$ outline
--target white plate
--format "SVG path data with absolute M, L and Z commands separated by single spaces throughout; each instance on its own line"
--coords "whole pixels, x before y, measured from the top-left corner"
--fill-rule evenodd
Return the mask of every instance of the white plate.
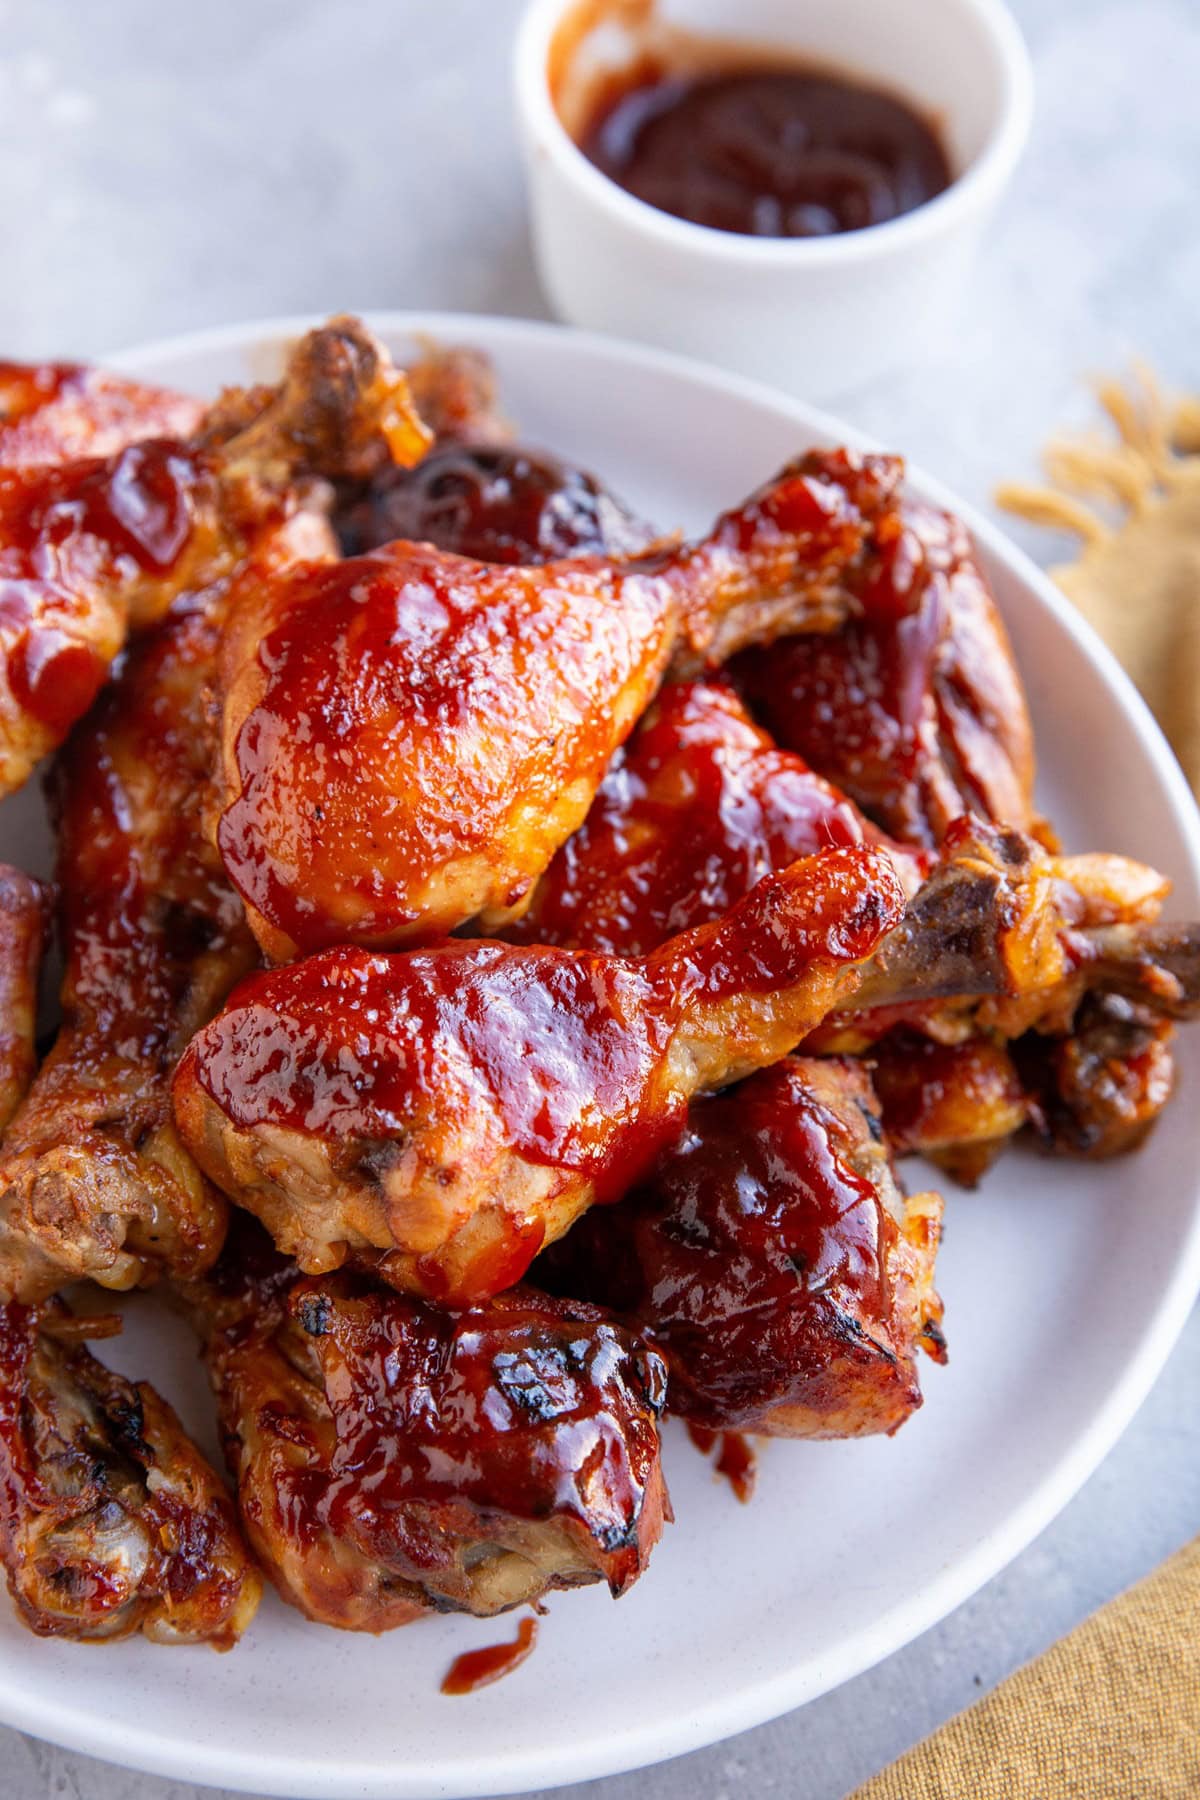
M 377 1640 L 314 1628 L 270 1596 L 242 1646 L 229 1656 L 132 1644 L 102 1650 L 38 1641 L 0 1616 L 0 1718 L 63 1745 L 169 1776 L 275 1795 L 424 1797 L 502 1794 L 625 1770 L 704 1745 L 802 1704 L 891 1653 L 954 1608 L 1019 1552 L 1071 1497 L 1124 1428 L 1164 1362 L 1200 1283 L 1200 1034 L 1183 1034 L 1180 1095 L 1137 1159 L 1094 1169 L 1008 1155 L 977 1196 L 951 1192 L 941 1278 L 952 1362 L 923 1370 L 927 1404 L 894 1441 L 768 1446 L 753 1506 L 744 1510 L 672 1428 L 666 1458 L 677 1517 L 644 1580 L 617 1606 L 596 1589 L 553 1598 L 535 1656 L 509 1679 L 470 1698 L 442 1698 L 437 1683 L 455 1653 L 511 1635 L 512 1623 L 439 1618 Z M 768 392 L 658 353 L 544 326 L 474 317 L 383 315 L 373 322 L 402 355 L 415 329 L 491 351 L 521 434 L 592 467 L 657 522 L 698 526 L 806 445 L 861 440 L 829 419 Z M 1200 913 L 1200 821 L 1172 756 L 1126 678 L 1045 579 L 986 522 L 967 514 L 1017 646 L 1040 736 L 1042 801 L 1072 846 L 1118 849 L 1151 861 L 1175 877 L 1178 916 Z M 200 392 L 274 375 L 284 343 L 310 321 L 291 320 L 195 336 L 115 358 L 123 369 Z M 113 1360 L 160 1383 L 211 1442 L 203 1385 L 188 1340 L 145 1299 Z M 24 795 L 3 809 L 0 855 L 22 860 L 39 807 Z M 957 504 L 922 476 L 914 490 Z

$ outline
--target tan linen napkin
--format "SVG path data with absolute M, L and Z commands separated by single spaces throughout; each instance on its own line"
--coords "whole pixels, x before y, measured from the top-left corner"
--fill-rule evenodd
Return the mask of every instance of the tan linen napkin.
M 1107 383 L 1097 391 L 1115 429 L 1115 437 L 1060 438 L 1048 445 L 1044 459 L 1050 485 L 1038 487 L 1008 484 L 997 492 L 998 503 L 1033 521 L 1077 533 L 1084 540 L 1077 560 L 1050 573 L 1115 652 L 1156 714 L 1195 790 L 1200 793 L 1200 398 L 1169 409 L 1152 377 L 1144 370 L 1127 384 Z
M 1200 1539 L 860 1789 L 852 1800 L 1200 1800 L 1200 1544 Z M 1098 389 L 1114 434 L 1053 441 L 1044 454 L 1049 486 L 1007 485 L 997 492 L 999 503 L 1033 521 L 1076 533 L 1083 543 L 1077 560 L 1050 573 L 1114 650 L 1159 718 L 1194 788 L 1200 793 L 1200 399 L 1169 409 L 1151 375 L 1140 370 L 1135 380 Z
M 1146 1580 L 1105 1607 L 1043 1655 L 859 1789 L 851 1800 L 1196 1800 L 1200 1793 L 1200 1543 L 1199 1539 L 1175 1555 Z

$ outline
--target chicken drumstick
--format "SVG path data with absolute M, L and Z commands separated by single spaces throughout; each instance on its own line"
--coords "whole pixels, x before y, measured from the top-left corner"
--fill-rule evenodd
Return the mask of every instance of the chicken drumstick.
M 399 543 L 329 568 L 300 569 L 257 589 L 235 616 L 224 652 L 223 809 L 216 832 L 221 853 L 265 953 L 274 961 L 346 941 L 380 947 L 433 938 L 478 917 L 488 931 L 518 914 L 553 853 L 582 820 L 610 761 L 672 665 L 678 674 L 784 629 L 829 629 L 855 604 L 841 580 L 865 533 L 864 509 L 880 478 L 874 458 L 848 459 L 814 479 L 802 460 L 694 544 L 626 563 L 584 558 L 533 568 L 478 564 L 425 546 Z
M 542 1244 L 560 1235 L 589 1204 L 617 1199 L 679 1130 L 689 1098 L 777 1060 L 854 988 L 858 967 L 902 914 L 903 893 L 885 852 L 864 846 L 826 851 L 762 883 L 722 921 L 681 935 L 644 960 L 464 940 L 393 956 L 348 948 L 247 978 L 222 1014 L 192 1040 L 174 1080 L 175 1113 L 183 1138 L 204 1171 L 267 1224 L 277 1243 L 312 1273 L 337 1267 L 352 1254 L 397 1286 L 455 1304 L 499 1292 L 519 1279 Z

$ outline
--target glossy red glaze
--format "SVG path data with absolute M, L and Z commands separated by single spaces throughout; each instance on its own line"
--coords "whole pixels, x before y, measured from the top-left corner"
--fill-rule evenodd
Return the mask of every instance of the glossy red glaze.
M 829 846 L 859 844 L 879 837 L 856 808 L 794 754 L 776 748 L 725 681 L 676 683 L 664 688 L 631 740 L 617 753 L 584 823 L 557 854 L 539 885 L 530 912 L 505 934 L 512 941 L 577 946 L 617 954 L 646 953 L 677 933 L 719 918 L 767 875 Z
M 753 1495 L 757 1476 L 757 1454 L 746 1435 L 738 1432 L 723 1432 L 715 1466 L 717 1470 L 730 1484 L 737 1499 L 744 1504 L 749 1502 Z
M 671 1020 L 652 1009 L 652 986 L 641 968 L 589 957 L 455 941 L 430 951 L 389 956 L 348 949 L 323 953 L 288 968 L 252 976 L 236 990 L 228 1009 L 193 1041 L 201 1084 L 229 1120 L 240 1127 L 267 1124 L 341 1141 L 401 1138 L 416 1118 L 436 1117 L 445 1127 L 479 1112 L 495 1113 L 512 1151 L 532 1161 L 579 1171 L 618 1191 L 670 1136 L 679 1110 L 641 1117 L 647 1090 L 670 1035 Z
M 533 565 L 585 554 L 625 557 L 645 549 L 656 534 L 588 473 L 556 459 L 518 446 L 447 443 L 435 447 L 412 470 L 390 469 L 375 480 L 364 499 L 338 515 L 334 523 L 345 555 L 360 555 L 398 539 L 427 542 L 485 563 Z
M 189 542 L 203 471 L 185 447 L 165 440 L 131 446 L 113 458 L 18 472 L 0 470 L 0 646 L 9 688 L 30 717 L 59 736 L 85 710 L 103 682 L 117 641 L 98 619 L 104 607 L 121 604 L 124 590 L 142 573 L 165 573 L 174 565 Z
M 1007 1046 L 982 1037 L 944 1045 L 916 1031 L 901 1027 L 889 1032 L 876 1046 L 872 1056 L 873 1081 L 880 1100 L 887 1139 L 897 1153 L 969 1146 L 973 1140 L 1010 1137 L 1024 1123 L 1029 1104 L 1023 1082 Z
M 583 815 L 614 754 L 657 689 L 672 656 L 681 674 L 800 621 L 817 629 L 840 620 L 849 604 L 841 576 L 860 556 L 871 512 L 900 479 L 895 460 L 842 453 L 800 458 L 695 543 L 622 564 L 582 558 L 537 568 L 484 565 L 424 546 L 400 543 L 339 565 L 301 568 L 258 594 L 252 624 L 230 655 L 225 684 L 224 808 L 219 844 L 232 879 L 250 907 L 257 937 L 274 961 L 349 940 L 380 946 L 436 937 L 482 915 L 487 923 L 516 908 Z
M 276 622 L 257 650 L 262 689 L 235 742 L 237 785 L 219 824 L 219 843 L 228 871 L 246 900 L 304 950 L 346 938 L 379 942 L 415 926 L 423 914 L 408 896 L 452 859 L 491 854 L 498 818 L 506 819 L 515 800 L 549 811 L 560 796 L 564 772 L 595 787 L 623 730 L 613 721 L 613 700 L 668 652 L 675 606 L 668 583 L 653 574 L 630 575 L 586 562 L 558 565 L 543 577 L 457 559 L 420 546 L 399 545 L 342 564 L 304 569 L 281 584 Z M 493 755 L 495 733 L 504 733 L 504 756 Z
M 441 1684 L 440 1692 L 449 1696 L 469 1694 L 510 1674 L 531 1655 L 536 1643 L 537 1620 L 526 1616 L 520 1622 L 515 1640 L 463 1653 L 454 1659 Z
M 653 1177 L 610 1213 L 586 1216 L 537 1263 L 537 1276 L 558 1291 L 580 1293 L 648 1328 L 669 1363 L 669 1409 L 713 1430 L 755 1428 L 777 1406 L 838 1407 L 841 1397 L 829 1378 L 831 1362 L 854 1351 L 892 1311 L 886 1255 L 898 1231 L 871 1184 L 847 1161 L 845 1131 L 836 1115 L 814 1098 L 794 1064 L 785 1061 L 692 1108 L 685 1134 L 661 1157 Z
M 277 1491 L 289 1535 L 302 1543 L 328 1532 L 376 1559 L 416 1573 L 442 1556 L 433 1508 L 453 1505 L 527 1521 L 573 1520 L 604 1552 L 608 1580 L 617 1590 L 638 1573 L 637 1531 L 647 1487 L 658 1471 L 658 1417 L 665 1391 L 665 1372 L 655 1352 L 594 1308 L 518 1289 L 464 1312 L 449 1314 L 410 1298 L 343 1277 L 334 1285 L 302 1281 L 286 1301 L 290 1315 L 311 1338 L 330 1408 L 334 1435 L 331 1451 L 302 1467 L 282 1458 Z
M 412 1141 L 413 1128 L 433 1122 L 439 1133 L 587 1177 L 601 1202 L 621 1194 L 677 1130 L 687 1098 L 679 1083 L 664 1080 L 663 1067 L 672 1036 L 688 1017 L 704 1034 L 711 1007 L 804 983 L 817 965 L 826 970 L 863 959 L 902 914 L 903 896 L 884 851 L 853 846 L 809 860 L 763 882 L 722 921 L 684 935 L 643 961 L 536 947 L 452 940 L 430 950 L 388 955 L 347 948 L 251 976 L 238 987 L 225 1011 L 193 1039 L 177 1078 L 185 1086 L 195 1078 L 229 1123 L 242 1130 L 263 1125 L 320 1136 L 327 1145 Z
M 187 438 L 197 427 L 204 411 L 202 402 L 81 364 L 61 363 L 30 365 L 0 362 L 0 468 L 30 467 L 113 454 L 134 441 L 149 437 Z
M 88 1044 L 98 1060 L 96 1079 L 118 1045 L 127 1058 L 163 1056 L 199 956 L 239 941 L 246 933 L 241 908 L 203 831 L 202 815 L 213 752 L 206 691 L 220 634 L 221 610 L 212 592 L 179 603 L 157 632 L 131 649 L 119 678 L 59 754 L 52 791 L 59 832 L 58 866 L 67 968 L 66 1006 L 75 1024 L 74 1065 L 84 1080 Z
M 777 741 L 798 752 L 849 796 L 869 817 L 903 843 L 931 847 L 940 843 L 951 821 L 967 811 L 1026 830 L 1032 819 L 1033 748 L 1025 698 L 1001 623 L 960 521 L 918 502 L 898 501 L 894 493 L 874 512 L 871 539 L 858 566 L 846 575 L 862 606 L 861 614 L 827 637 L 796 637 L 738 658 L 734 677 Z
M 78 462 L 59 467 L 0 472 L 0 526 L 6 573 L 14 552 L 29 560 L 31 572 L 52 578 L 56 564 L 86 537 L 110 547 L 112 557 L 127 556 L 141 569 L 156 573 L 171 568 L 186 543 L 194 515 L 196 485 L 204 475 L 204 463 L 187 445 L 167 438 L 130 445 L 112 457 Z
M 830 72 L 792 68 L 729 70 L 690 75 L 638 64 L 633 85 L 606 97 L 601 111 L 580 135 L 580 148 L 600 170 L 640 200 L 683 219 L 712 228 L 753 236 L 804 238 L 862 229 L 909 212 L 946 189 L 951 178 L 945 152 L 932 127 L 900 99 Z

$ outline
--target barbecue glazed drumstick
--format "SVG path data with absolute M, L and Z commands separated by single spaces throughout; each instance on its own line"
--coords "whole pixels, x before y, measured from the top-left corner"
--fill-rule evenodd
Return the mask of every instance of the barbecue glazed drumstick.
M 106 457 L 144 438 L 189 438 L 199 429 L 205 408 L 198 400 L 85 365 L 66 363 L 30 365 L 0 361 L 0 470 L 59 464 L 87 457 Z
M 254 1615 L 262 1584 L 239 1533 L 232 1504 L 218 1477 L 185 1435 L 172 1409 L 145 1383 L 134 1384 L 108 1370 L 86 1349 L 85 1336 L 105 1334 L 115 1322 L 75 1319 L 60 1301 L 36 1309 L 13 1303 L 0 1305 L 0 1542 L 10 1590 L 22 1621 L 38 1635 L 110 1640 L 140 1632 L 157 1643 L 232 1647 Z
M 821 1439 L 895 1431 L 922 1402 L 915 1361 L 917 1346 L 944 1361 L 940 1302 L 931 1284 L 943 1203 L 932 1193 L 906 1202 L 894 1178 L 868 1076 L 859 1063 L 833 1059 L 789 1058 L 722 1094 L 694 1102 L 681 1138 L 663 1153 L 650 1176 L 615 1208 L 587 1215 L 537 1262 L 534 1275 L 552 1289 L 598 1301 L 649 1333 L 668 1364 L 668 1410 L 704 1427 Z
M 618 1596 L 640 1575 L 671 1511 L 660 1467 L 658 1424 L 666 1373 L 656 1353 L 596 1308 L 518 1289 L 461 1313 L 447 1313 L 347 1274 L 310 1280 L 261 1245 L 234 1259 L 249 1234 L 239 1229 L 210 1282 L 192 1293 L 247 1531 L 257 1556 L 285 1599 L 316 1622 L 378 1633 L 437 1610 L 492 1615 L 558 1589 L 604 1580 Z
M 841 795 L 793 753 L 779 750 L 752 720 L 734 691 L 724 680 L 672 682 L 663 687 L 627 743 L 618 750 L 582 825 L 558 852 L 536 887 L 527 912 L 503 934 L 510 941 L 559 945 L 621 955 L 646 954 L 674 934 L 721 917 L 765 876 L 828 846 L 884 842 L 908 892 L 915 892 L 931 858 L 891 844 Z
M 673 661 L 677 674 L 782 629 L 829 629 L 854 605 L 840 579 L 862 536 L 861 495 L 875 487 L 874 459 L 859 459 L 833 479 L 813 480 L 799 463 L 718 523 L 706 539 L 634 563 L 581 559 L 534 568 L 498 568 L 407 543 L 261 585 L 230 627 L 224 658 L 223 758 L 224 808 L 216 831 L 221 853 L 262 947 L 273 961 L 350 940 L 380 948 L 435 937 L 477 917 L 489 931 L 516 916 L 554 852 L 582 820 L 615 750 L 627 736 Z
M 370 1263 L 392 1284 L 455 1304 L 497 1293 L 519 1279 L 542 1244 L 558 1237 L 589 1204 L 617 1199 L 679 1131 L 690 1098 L 775 1061 L 854 988 L 858 966 L 901 915 L 904 897 L 885 852 L 862 846 L 825 852 L 763 882 L 722 921 L 682 935 L 643 960 L 457 939 L 421 952 L 387 955 L 348 948 L 247 978 L 222 1014 L 193 1039 L 174 1078 L 175 1113 L 184 1142 L 210 1177 L 265 1222 L 278 1245 L 316 1274 L 352 1258 Z
M 202 434 L 192 441 L 152 438 L 107 457 L 49 467 L 0 470 L 0 579 L 6 600 L 0 626 L 0 793 L 19 787 L 39 758 L 59 743 L 93 701 L 126 635 L 160 621 L 177 595 L 209 585 L 231 571 L 300 503 L 296 483 L 345 469 L 366 473 L 389 455 L 414 460 L 428 439 L 409 406 L 405 382 L 361 324 L 339 319 L 302 339 L 277 390 L 228 397 L 213 410 Z
M 836 633 L 820 638 L 792 638 L 765 653 L 751 649 L 737 661 L 734 677 L 778 743 L 799 753 L 896 839 L 918 847 L 937 847 L 954 819 L 968 812 L 1027 831 L 1033 824 L 1034 749 L 1026 698 L 1004 627 L 959 519 L 900 495 L 903 462 L 888 458 L 895 479 L 880 492 L 862 555 L 848 579 L 860 605 Z

